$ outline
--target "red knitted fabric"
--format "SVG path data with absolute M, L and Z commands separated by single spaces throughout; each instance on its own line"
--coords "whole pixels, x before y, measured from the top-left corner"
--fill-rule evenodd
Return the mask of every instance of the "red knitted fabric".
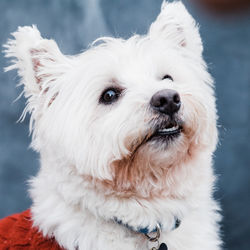
M 32 227 L 32 222 L 30 210 L 27 210 L 21 213 L 12 215 L 0 220 L 0 250 L 11 250 L 13 249 L 18 250 L 22 250 L 26 249 L 33 250 L 62 250 L 62 248 L 56 243 L 55 239 L 51 238 L 51 239 L 43 237 L 42 233 L 38 232 L 37 228 Z

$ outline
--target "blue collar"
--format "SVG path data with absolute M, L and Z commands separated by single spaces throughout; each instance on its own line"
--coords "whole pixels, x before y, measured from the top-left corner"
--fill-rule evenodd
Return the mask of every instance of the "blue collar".
M 146 234 L 154 233 L 157 232 L 157 228 L 156 226 L 153 230 L 149 230 L 149 227 L 139 227 L 135 228 L 127 224 L 124 224 L 122 221 L 115 217 L 114 220 L 114 221 L 120 225 L 122 225 L 128 229 L 137 233 Z M 175 217 L 175 224 L 172 230 L 174 230 L 178 228 L 180 226 L 181 222 L 178 218 Z M 159 223 L 161 229 L 162 229 L 162 225 L 163 224 Z

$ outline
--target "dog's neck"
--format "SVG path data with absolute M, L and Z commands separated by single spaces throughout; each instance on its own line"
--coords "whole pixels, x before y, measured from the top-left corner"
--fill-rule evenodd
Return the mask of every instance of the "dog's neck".
M 147 228 L 149 232 L 154 231 L 155 225 L 160 222 L 162 228 L 162 232 L 165 233 L 172 231 L 176 224 L 176 218 L 182 221 L 185 216 L 189 213 L 191 204 L 194 202 L 186 199 L 167 199 L 139 200 L 135 198 L 128 199 L 124 199 L 112 197 L 107 198 L 93 188 L 89 187 L 89 183 L 84 181 L 81 175 L 78 174 L 73 167 L 71 169 L 68 164 L 64 166 L 55 163 L 42 161 L 42 166 L 38 176 L 32 180 L 31 194 L 33 201 L 32 211 L 34 223 L 46 236 L 54 236 L 61 245 L 68 249 L 72 249 L 72 246 L 76 246 L 86 244 L 90 244 L 89 250 L 95 248 L 92 244 L 100 237 L 106 238 L 108 234 L 116 240 L 115 232 L 125 239 L 129 237 L 130 241 L 142 242 L 146 245 L 148 241 L 142 233 L 138 232 L 138 230 Z M 114 218 L 122 222 L 122 225 L 114 221 Z M 130 230 L 124 225 L 128 225 L 135 230 Z M 106 249 L 101 246 L 96 249 Z M 193 168 L 200 168 L 198 164 Z

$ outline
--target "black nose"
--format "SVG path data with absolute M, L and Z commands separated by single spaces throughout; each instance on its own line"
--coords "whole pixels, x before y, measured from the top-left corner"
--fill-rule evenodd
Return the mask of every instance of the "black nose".
M 153 95 L 151 99 L 150 104 L 153 108 L 153 109 L 157 111 L 171 116 L 179 110 L 181 105 L 180 95 L 174 90 L 169 89 L 165 89 L 157 92 Z

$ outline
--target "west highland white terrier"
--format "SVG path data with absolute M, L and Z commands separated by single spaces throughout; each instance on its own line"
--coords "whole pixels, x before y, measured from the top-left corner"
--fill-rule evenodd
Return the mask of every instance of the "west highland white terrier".
M 181 2 L 168 3 L 164 1 L 159 15 L 149 28 L 148 34 L 142 36 L 136 35 L 126 40 L 107 37 L 96 40 L 88 50 L 76 56 L 66 56 L 62 54 L 53 40 L 43 39 L 36 27 L 19 27 L 5 46 L 6 57 L 14 57 L 12 64 L 6 70 L 17 69 L 23 85 L 27 104 L 23 114 L 30 113 L 31 117 L 32 145 L 33 149 L 40 153 L 41 168 L 37 176 L 31 180 L 30 192 L 33 202 L 31 209 L 8 218 L 23 225 L 26 231 L 19 238 L 26 241 L 26 249 L 34 249 L 129 250 L 163 249 L 176 250 L 216 250 L 221 249 L 218 223 L 220 219 L 219 208 L 213 197 L 213 187 L 215 179 L 212 167 L 212 156 L 217 144 L 216 111 L 213 82 L 202 56 L 203 48 L 197 25 Z M 11 246 L 11 240 L 6 237 L 3 246 Z M 2 222 L 8 223 L 5 218 Z

